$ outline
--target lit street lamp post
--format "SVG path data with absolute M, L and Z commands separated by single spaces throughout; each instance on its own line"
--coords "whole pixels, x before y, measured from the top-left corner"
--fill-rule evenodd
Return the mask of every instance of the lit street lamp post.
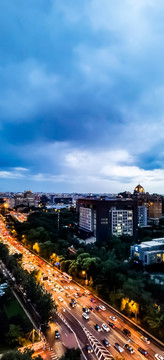
M 83 277 L 84 275 L 85 277 L 85 285 L 88 285 L 88 282 L 87 273 L 84 269 L 82 272 Z

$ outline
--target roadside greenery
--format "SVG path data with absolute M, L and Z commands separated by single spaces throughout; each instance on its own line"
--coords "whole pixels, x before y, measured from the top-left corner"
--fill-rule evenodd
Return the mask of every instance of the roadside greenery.
M 83 285 L 88 279 L 89 288 L 96 292 L 99 296 L 129 317 L 139 323 L 153 334 L 161 339 L 164 339 L 164 286 L 156 284 L 150 277 L 149 273 L 142 270 L 142 268 L 129 259 L 130 249 L 130 245 L 134 244 L 133 238 L 125 236 L 110 238 L 107 243 L 98 243 L 86 245 L 85 243 L 79 243 L 74 235 L 77 235 L 76 216 L 74 209 L 70 211 L 63 209 L 60 213 L 60 220 L 58 214 L 54 212 L 38 211 L 29 215 L 27 222 L 21 223 L 10 218 L 7 220 L 11 229 L 15 229 L 18 239 L 31 249 L 35 250 L 40 255 L 54 264 L 60 262 L 60 266 L 61 270 L 69 273 L 76 280 Z M 146 239 L 151 234 L 141 233 L 142 240 Z M 74 251 L 70 251 L 70 246 L 73 246 Z M 154 328 L 155 320 L 157 325 Z
M 81 353 L 80 349 L 76 349 L 72 348 L 71 349 L 67 348 L 65 354 L 59 359 L 62 360 L 80 360 L 81 358 Z
M 21 258 L 18 254 L 10 255 L 8 249 L 5 244 L 0 243 L 0 259 L 4 262 L 6 266 L 10 271 L 16 280 L 16 284 L 20 286 L 21 290 L 26 293 L 26 297 L 36 310 L 39 315 L 39 319 L 41 324 L 47 323 L 50 317 L 55 306 L 50 293 L 49 293 L 41 286 L 37 280 L 37 273 L 38 272 L 34 271 L 30 274 L 21 267 Z
M 24 351 L 26 352 L 22 353 L 17 350 L 14 350 L 7 352 L 2 355 L 1 360 L 43 360 L 43 359 L 40 355 L 36 356 L 32 356 L 34 352 L 30 350 L 26 350 Z
M 19 345 L 30 343 L 28 340 L 29 334 L 32 330 L 32 326 L 28 319 L 26 315 L 13 295 L 9 287 L 7 287 L 4 294 L 0 298 L 0 352 L 2 352 L 6 349 L 12 348 Z M 0 282 L 4 283 L 4 280 L 0 280 Z

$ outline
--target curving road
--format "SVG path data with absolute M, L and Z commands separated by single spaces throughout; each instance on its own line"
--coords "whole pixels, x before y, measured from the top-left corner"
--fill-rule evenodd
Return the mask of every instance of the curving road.
M 65 347 L 72 347 L 79 346 L 82 351 L 84 359 L 99 359 L 104 360 L 109 358 L 118 356 L 130 360 L 130 358 L 136 359 L 146 359 L 138 350 L 140 346 L 148 352 L 148 359 L 155 360 L 155 354 L 161 354 L 164 358 L 164 345 L 161 345 L 152 340 L 149 345 L 141 340 L 141 335 L 145 334 L 143 329 L 142 331 L 127 320 L 123 318 L 122 314 L 116 312 L 109 306 L 105 306 L 105 310 L 97 311 L 95 309 L 96 306 L 104 305 L 103 301 L 94 297 L 93 295 L 85 293 L 83 288 L 72 281 L 68 283 L 60 271 L 52 267 L 47 263 L 32 253 L 10 236 L 2 220 L 0 218 L 0 240 L 8 245 L 11 252 L 19 252 L 23 254 L 22 265 L 29 272 L 35 269 L 40 270 L 40 281 L 47 291 L 51 293 L 54 300 L 57 302 L 59 315 L 62 314 L 62 319 L 52 319 L 49 329 L 47 333 L 49 343 L 58 355 L 61 356 Z M 104 331 L 98 332 L 95 329 L 95 323 L 101 327 L 103 323 L 108 325 L 109 321 L 115 323 L 115 328 L 110 328 L 109 332 Z M 82 316 L 84 306 L 88 308 L 92 306 L 95 311 L 90 311 L 89 316 L 89 320 L 85 320 Z M 91 341 L 96 353 L 88 354 L 84 346 Z M 54 340 L 54 332 L 57 327 L 61 334 L 60 340 Z M 134 353 L 130 354 L 123 346 L 127 343 L 134 349 Z M 105 348 L 101 342 L 105 337 L 108 341 L 111 347 Z M 71 298 L 76 299 L 77 303 L 75 308 L 70 307 Z M 126 336 L 123 332 L 124 327 L 131 331 L 131 337 Z M 125 350 L 120 354 L 114 344 L 117 343 Z M 116 316 L 117 320 L 115 321 L 110 320 L 110 316 Z M 77 293 L 83 293 L 80 298 Z M 93 297 L 95 302 L 90 302 Z M 48 280 L 43 280 L 45 278 Z

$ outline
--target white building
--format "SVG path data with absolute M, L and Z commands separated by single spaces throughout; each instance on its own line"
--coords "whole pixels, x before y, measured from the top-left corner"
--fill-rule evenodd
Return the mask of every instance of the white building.
M 133 236 L 133 211 L 131 210 L 112 210 L 111 213 L 111 230 L 113 235 L 117 236 L 122 235 L 126 235 Z
M 136 244 L 132 246 L 131 247 L 130 251 L 131 253 L 131 257 L 133 257 L 144 265 L 149 265 L 156 264 L 164 262 L 164 238 L 160 238 L 158 239 L 154 239 L 151 241 L 143 242 L 140 244 Z
M 86 231 L 91 232 L 93 231 L 93 215 L 92 217 L 93 212 L 92 209 L 83 207 L 80 207 L 79 225 L 79 227 L 82 229 L 88 230 Z
M 147 226 L 147 207 L 145 206 L 138 206 L 138 226 L 140 227 Z

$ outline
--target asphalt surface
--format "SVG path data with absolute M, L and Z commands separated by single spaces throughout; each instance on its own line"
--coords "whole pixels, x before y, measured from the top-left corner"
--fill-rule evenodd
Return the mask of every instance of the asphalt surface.
M 60 271 L 52 267 L 18 243 L 15 239 L 10 236 L 1 219 L 0 220 L 0 240 L 10 246 L 10 253 L 17 251 L 23 254 L 23 259 L 22 263 L 24 268 L 30 272 L 35 269 L 40 270 L 40 281 L 47 291 L 51 293 L 54 300 L 58 306 L 58 311 L 62 318 L 53 319 L 47 332 L 47 340 L 55 354 L 59 357 L 64 353 L 65 347 L 80 347 L 82 352 L 83 359 L 93 360 L 97 358 L 103 360 L 113 357 L 122 357 L 128 360 L 133 357 L 134 360 L 146 358 L 137 349 L 141 347 L 148 352 L 148 359 L 152 360 L 155 359 L 155 354 L 161 354 L 164 358 L 164 351 L 152 339 L 149 345 L 141 340 L 141 336 L 145 332 L 137 329 L 127 321 L 113 311 L 110 307 L 106 306 L 104 311 L 96 311 L 94 307 L 105 304 L 97 299 L 93 295 L 85 293 L 83 288 L 72 281 L 67 281 Z M 101 327 L 104 322 L 107 326 L 110 321 L 114 323 L 115 328 L 110 328 L 109 333 L 103 330 L 99 332 L 95 330 L 95 323 Z M 83 306 L 88 308 L 92 306 L 95 310 L 89 312 L 89 320 L 82 318 Z M 95 351 L 90 354 L 87 353 L 85 345 L 91 343 Z M 130 354 L 123 346 L 127 343 L 134 349 L 134 353 Z M 111 345 L 107 348 L 104 347 L 102 341 L 105 337 Z M 132 332 L 130 337 L 126 336 L 123 332 L 124 327 Z M 124 350 L 121 354 L 115 347 L 115 343 L 118 343 Z M 77 301 L 76 307 L 72 308 L 70 304 L 72 297 Z M 60 339 L 55 339 L 55 329 L 58 329 L 60 333 Z M 117 316 L 115 321 L 111 320 L 109 316 Z M 77 293 L 83 293 L 80 298 Z M 95 302 L 90 301 L 93 297 Z M 44 281 L 43 278 L 49 278 Z

